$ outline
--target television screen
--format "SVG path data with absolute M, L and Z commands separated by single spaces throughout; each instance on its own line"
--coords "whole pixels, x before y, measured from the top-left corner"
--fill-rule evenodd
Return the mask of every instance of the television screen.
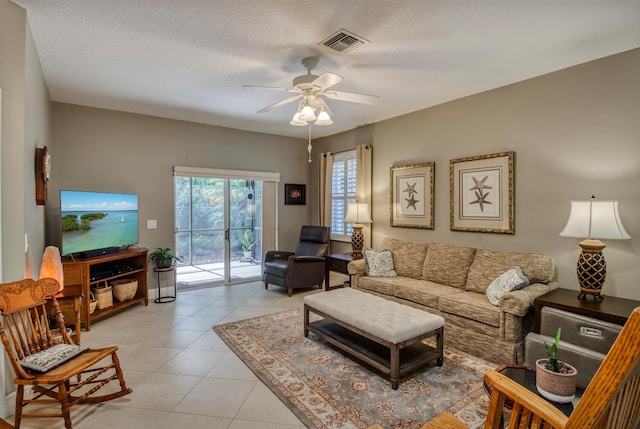
M 60 195 L 61 219 L 61 253 L 65 255 L 93 250 L 131 245 L 138 243 L 138 195 L 131 194 L 92 192 L 61 190 Z

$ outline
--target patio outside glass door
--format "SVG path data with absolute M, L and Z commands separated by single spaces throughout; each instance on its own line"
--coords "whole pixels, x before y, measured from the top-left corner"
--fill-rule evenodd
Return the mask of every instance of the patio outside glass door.
M 183 260 L 177 264 L 177 285 L 179 290 L 253 280 L 259 278 L 261 271 L 261 212 L 262 182 L 250 180 L 181 176 L 175 175 L 176 246 L 177 254 Z

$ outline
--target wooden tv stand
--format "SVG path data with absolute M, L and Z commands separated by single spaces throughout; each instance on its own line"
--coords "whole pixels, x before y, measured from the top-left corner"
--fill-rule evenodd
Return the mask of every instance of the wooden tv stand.
M 121 249 L 118 253 L 72 261 L 71 259 L 63 261 L 64 281 L 65 285 L 81 284 L 82 288 L 81 311 L 81 324 L 88 332 L 91 327 L 91 323 L 136 304 L 141 303 L 148 306 L 148 272 L 147 257 L 148 249 L 144 248 Z M 113 299 L 113 306 L 102 309 L 96 309 L 91 315 L 89 310 L 90 294 L 100 284 L 109 283 L 118 278 L 130 278 L 138 280 L 138 288 L 134 298 L 121 302 Z

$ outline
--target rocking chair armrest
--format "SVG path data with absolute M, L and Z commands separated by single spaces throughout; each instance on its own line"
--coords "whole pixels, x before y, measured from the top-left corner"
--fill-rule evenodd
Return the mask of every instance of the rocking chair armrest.
M 498 428 L 502 417 L 504 402 L 507 397 L 513 400 L 514 404 L 514 409 L 519 406 L 527 410 L 532 414 L 549 423 L 554 428 L 559 428 L 563 427 L 568 418 L 553 405 L 510 378 L 496 371 L 490 371 L 484 375 L 485 382 L 491 386 L 491 395 L 486 427 Z

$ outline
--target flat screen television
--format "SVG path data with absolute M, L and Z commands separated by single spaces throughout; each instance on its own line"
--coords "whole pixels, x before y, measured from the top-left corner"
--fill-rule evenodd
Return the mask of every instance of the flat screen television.
M 61 254 L 66 255 L 80 253 L 80 254 L 99 255 L 102 249 L 106 253 L 112 253 L 121 247 L 138 243 L 138 196 L 134 194 L 95 192 L 60 190 L 61 221 Z

